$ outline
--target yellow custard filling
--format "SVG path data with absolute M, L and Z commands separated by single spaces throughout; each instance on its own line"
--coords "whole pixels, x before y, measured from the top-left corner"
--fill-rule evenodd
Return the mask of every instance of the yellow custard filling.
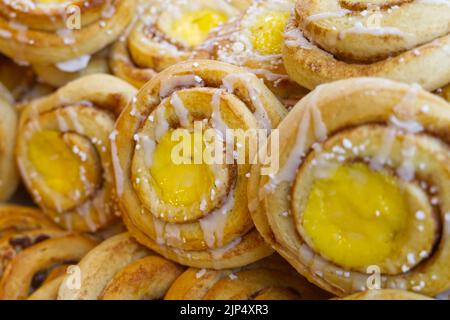
M 49 130 L 43 130 L 33 135 L 29 141 L 28 146 L 28 157 L 37 172 L 44 180 L 48 187 L 59 193 L 66 195 L 75 190 L 85 191 L 86 182 L 94 182 L 95 178 L 87 165 L 85 178 L 87 181 L 82 181 L 80 173 L 80 169 L 82 162 L 80 156 L 73 152 L 73 148 L 60 132 Z
M 269 12 L 260 15 L 256 20 L 256 21 L 250 28 L 252 45 L 257 52 L 264 55 L 272 55 L 281 54 L 284 40 L 284 29 L 290 13 L 278 12 Z
M 191 47 L 197 46 L 205 40 L 212 29 L 224 23 L 228 20 L 228 16 L 222 12 L 209 9 L 204 9 L 202 10 L 186 12 L 180 17 L 173 21 L 171 28 L 167 32 L 169 36 Z
M 153 179 L 152 184 L 156 191 L 159 198 L 166 203 L 175 206 L 189 206 L 195 203 L 200 203 L 204 197 L 209 197 L 210 192 L 214 185 L 214 175 L 210 168 L 207 164 L 194 164 L 194 162 L 186 164 L 173 160 L 173 151 L 181 141 L 172 141 L 172 136 L 175 131 L 171 130 L 162 137 L 154 152 L 153 159 L 153 163 L 150 169 L 150 172 Z M 190 133 L 191 142 L 191 146 L 194 146 L 194 134 Z M 201 152 L 192 148 L 192 155 L 196 152 Z
M 372 171 L 367 165 L 359 163 L 339 166 L 328 178 L 316 180 L 313 184 L 303 213 L 302 224 L 305 231 L 316 250 L 332 261 L 344 267 L 364 268 L 370 265 L 381 263 L 398 249 L 401 236 L 407 228 L 407 221 L 409 208 L 407 198 L 394 178 L 385 173 Z

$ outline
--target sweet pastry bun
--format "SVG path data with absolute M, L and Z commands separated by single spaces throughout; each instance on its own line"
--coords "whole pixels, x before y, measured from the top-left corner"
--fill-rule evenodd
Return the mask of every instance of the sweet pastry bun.
M 113 129 L 116 117 L 137 92 L 132 86 L 113 76 L 97 74 L 81 78 L 70 83 L 48 96 L 32 101 L 25 106 L 21 115 L 16 155 L 22 177 L 33 199 L 52 220 L 67 229 L 85 232 L 93 232 L 106 227 L 114 223 L 119 212 L 114 187 L 112 161 L 110 152 L 109 135 Z
M 7 266 L 4 274 L 0 282 L 0 300 L 13 300 L 26 299 L 37 281 L 36 275 L 43 270 L 47 270 L 52 268 L 56 265 L 70 261 L 78 261 L 95 246 L 95 242 L 79 235 L 67 235 L 46 240 L 38 243 L 24 250 L 15 256 Z
M 292 106 L 309 91 L 300 86 L 289 78 L 284 67 L 282 58 L 283 38 L 285 25 L 294 6 L 294 0 L 257 0 L 240 16 L 217 28 L 203 45 L 200 51 L 214 59 L 243 67 L 252 72 L 265 81 L 266 85 L 288 106 Z
M 368 288 L 377 283 L 382 288 L 406 290 L 430 296 L 434 296 L 450 288 L 449 260 L 450 196 L 448 187 L 450 179 L 449 145 L 450 109 L 446 101 L 417 87 L 377 78 L 354 78 L 320 86 L 296 105 L 279 126 L 280 154 L 280 170 L 271 177 L 260 176 L 258 164 L 253 167 L 249 185 L 249 197 L 257 200 L 249 205 L 255 225 L 266 241 L 310 281 L 338 296 L 345 296 Z
M 184 268 L 158 256 L 136 242 L 127 232 L 111 238 L 99 245 L 81 260 L 77 267 L 84 278 L 79 288 L 72 288 L 68 286 L 69 276 L 64 279 L 59 289 L 58 299 L 63 300 L 126 300 L 149 299 L 161 299 L 165 294 L 174 280 L 183 272 Z
M 128 30 L 113 47 L 111 58 L 111 67 L 115 75 L 140 88 L 160 71 L 174 64 L 188 59 L 196 55 L 196 49 L 207 37 L 210 31 L 240 13 L 239 9 L 233 6 L 235 1 L 217 0 L 216 1 L 200 0 L 185 1 L 181 0 L 153 0 L 140 3 L 136 20 Z M 241 8 L 246 4 L 241 1 L 236 2 Z
M 227 129 L 256 130 L 262 128 L 265 134 L 277 126 L 286 113 L 284 107 L 256 76 L 235 66 L 215 61 L 197 60 L 177 64 L 168 68 L 156 76 L 140 90 L 136 98 L 124 111 L 116 124 L 111 140 L 115 171 L 116 185 L 124 220 L 130 233 L 141 243 L 169 259 L 188 266 L 219 269 L 240 267 L 270 255 L 272 251 L 264 243 L 254 228 L 248 209 L 247 184 L 250 167 L 248 163 L 240 164 L 234 159 L 220 163 L 207 164 L 202 158 L 198 164 L 178 163 L 171 155 L 177 143 L 171 138 L 173 133 L 191 137 L 195 134 L 203 140 L 206 130 L 194 133 L 196 127 L 211 128 L 212 139 L 224 139 Z M 217 151 L 218 156 L 226 151 L 222 142 Z M 247 151 L 248 145 L 242 147 L 236 155 Z M 235 149 L 236 142 L 227 144 Z
M 308 89 L 312 89 L 321 84 L 337 80 L 355 77 L 381 77 L 412 84 L 417 83 L 429 91 L 433 91 L 450 83 L 450 56 L 449 52 L 450 42 L 448 19 L 450 15 L 450 7 L 446 1 L 377 1 L 373 3 L 361 1 L 340 1 L 298 0 L 286 28 L 283 57 L 287 71 L 291 78 Z
M 74 0 L 61 2 L 57 1 L 22 2 L 1 0 L 0 5 L 0 52 L 22 63 L 39 64 L 53 64 L 80 58 L 86 55 L 91 55 L 101 50 L 117 39 L 130 22 L 133 16 L 136 4 L 136 0 L 90 0 L 86 1 Z

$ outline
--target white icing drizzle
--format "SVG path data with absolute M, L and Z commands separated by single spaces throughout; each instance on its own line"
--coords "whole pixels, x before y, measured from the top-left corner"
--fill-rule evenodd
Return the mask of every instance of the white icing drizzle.
M 78 72 L 85 69 L 88 65 L 91 59 L 91 55 L 83 55 L 83 56 L 70 60 L 58 63 L 56 65 L 57 68 L 62 71 L 71 73 Z
M 395 35 L 404 38 L 410 35 L 406 33 L 397 28 L 393 27 L 370 27 L 370 28 L 365 26 L 360 22 L 356 22 L 354 26 L 345 30 L 340 32 L 338 37 L 341 39 L 345 38 L 345 36 L 349 33 L 358 34 L 369 34 L 377 36 L 391 35 Z
M 189 112 L 186 108 L 183 102 L 180 98 L 178 94 L 175 91 L 171 97 L 171 101 L 170 99 L 171 104 L 174 108 L 176 114 L 181 124 L 184 128 L 189 128 L 190 124 L 189 116 Z
M 377 154 L 371 161 L 370 163 L 370 167 L 375 170 L 379 170 L 383 168 L 389 158 L 396 136 L 396 134 L 395 129 L 391 128 L 389 128 L 386 133 L 383 139 L 382 145 Z
M 321 88 L 319 85 L 309 96 L 306 107 L 305 107 L 297 133 L 295 144 L 285 164 L 275 176 L 271 180 L 267 186 L 269 190 L 273 190 L 280 182 L 292 182 L 295 178 L 295 174 L 299 167 L 305 154 L 307 146 L 306 145 L 306 139 L 311 126 L 311 119 L 313 123 L 314 134 L 317 141 L 322 141 L 326 139 L 328 132 L 327 128 L 322 119 L 322 116 L 320 110 L 317 106 L 317 101 Z
M 152 139 L 146 135 L 140 134 L 139 135 L 139 142 L 143 149 L 144 153 L 144 159 L 145 165 L 148 169 L 152 166 L 153 162 L 153 156 L 156 146 L 156 142 Z
M 308 50 L 314 49 L 316 47 L 308 41 L 304 36 L 301 30 L 297 28 L 284 32 L 286 33 L 284 34 L 285 40 L 285 44 L 289 47 L 299 47 Z
M 165 238 L 165 223 L 159 220 L 154 216 L 152 214 L 152 217 L 154 228 L 156 235 L 156 240 L 157 244 L 162 245 L 163 245 L 166 243 Z
M 403 119 L 400 119 L 394 115 L 389 118 L 391 124 L 400 129 L 410 133 L 419 133 L 423 131 L 424 127 L 414 119 L 414 115 L 409 106 L 413 106 L 416 102 L 417 96 L 421 88 L 418 84 L 413 84 L 399 103 L 393 108 L 394 112 Z
M 124 188 L 124 177 L 118 153 L 118 150 L 116 142 L 118 132 L 119 131 L 115 130 L 110 134 L 111 150 L 112 160 L 114 169 L 116 185 L 116 190 L 119 197 L 122 196 Z
M 161 83 L 160 92 L 160 98 L 164 98 L 170 95 L 176 90 L 180 88 L 199 87 L 204 87 L 205 83 L 202 78 L 196 75 L 190 74 L 189 75 L 173 76 Z
M 253 77 L 254 75 L 250 73 L 242 73 L 238 74 L 231 74 L 223 78 L 223 84 L 228 92 L 233 93 L 235 89 L 235 85 L 237 81 L 241 80 L 247 90 L 251 100 L 255 108 L 254 115 L 260 127 L 267 130 L 271 130 L 272 127 L 269 116 L 260 97 L 261 95 L 258 89 L 251 84 L 251 79 L 258 79 Z
M 199 223 L 203 232 L 205 242 L 209 248 L 213 248 L 216 246 L 221 247 L 223 243 L 223 239 L 224 231 L 226 224 L 229 212 L 233 209 L 234 205 L 234 190 L 229 193 L 229 194 L 224 204 L 219 208 L 213 211 L 211 214 L 204 218 L 200 219 Z
M 68 124 L 67 123 L 64 118 L 64 116 L 62 113 L 63 109 L 58 109 L 57 113 L 56 111 L 56 116 L 58 124 L 59 130 L 62 132 L 68 132 L 69 130 Z
M 156 118 L 155 137 L 156 141 L 160 141 L 161 137 L 165 134 L 166 134 L 169 129 L 169 123 L 167 122 L 166 115 L 165 116 L 166 111 L 165 107 L 158 107 L 156 111 Z
M 405 141 L 405 146 L 402 151 L 403 158 L 403 162 L 401 166 L 397 169 L 397 173 L 399 177 L 405 181 L 409 181 L 408 182 L 413 180 L 415 176 L 415 166 L 413 160 L 416 153 L 416 149 L 415 145 L 409 142 Z
M 67 112 L 72 123 L 75 128 L 76 131 L 81 134 L 84 134 L 84 128 L 82 124 L 80 122 L 78 118 L 78 116 L 76 112 L 73 108 L 67 108 Z
M 200 270 L 196 273 L 196 277 L 197 279 L 201 278 L 206 274 L 207 270 L 206 269 L 202 269 Z
M 399 119 L 395 116 L 391 116 L 389 120 L 392 125 L 399 129 L 400 129 L 404 130 L 410 133 L 418 133 L 423 132 L 424 128 L 421 124 L 414 120 L 401 120 Z
M 307 244 L 303 243 L 300 247 L 299 252 L 300 258 L 305 264 L 305 265 L 309 266 L 313 263 L 312 262 L 314 259 L 315 254 Z
M 335 12 L 323 12 L 316 14 L 310 15 L 307 19 L 306 18 L 307 22 L 312 22 L 325 19 L 331 18 L 335 18 L 342 17 L 352 12 L 353 11 L 351 11 L 347 9 L 341 9 Z
M 222 92 L 221 90 L 216 90 L 212 97 L 211 103 L 212 111 L 211 118 L 212 124 L 215 129 L 222 134 L 222 138 L 225 140 L 226 136 L 226 132 L 228 128 L 227 124 L 224 121 L 221 114 L 220 108 L 220 104 Z
M 179 241 L 181 238 L 180 229 L 178 225 L 168 223 L 170 224 L 166 224 L 165 228 L 165 232 L 164 237 L 166 242 L 169 240 L 174 239 L 172 240 Z
M 84 220 L 90 231 L 94 232 L 96 231 L 98 227 L 93 220 L 91 213 L 90 203 L 88 202 L 86 202 L 79 206 L 78 205 L 77 212 Z

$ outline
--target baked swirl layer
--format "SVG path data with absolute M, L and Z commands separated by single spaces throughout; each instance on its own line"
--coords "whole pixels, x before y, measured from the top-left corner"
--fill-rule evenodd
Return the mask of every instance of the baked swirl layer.
M 15 300 L 27 298 L 43 273 L 42 272 L 46 273 L 53 268 L 57 267 L 61 264 L 65 264 L 69 262 L 75 262 L 79 260 L 95 246 L 95 242 L 79 235 L 65 235 L 53 238 L 35 244 L 27 248 L 15 256 L 7 266 L 4 274 L 0 282 L 0 299 L 7 300 Z
M 241 266 L 253 262 L 270 254 L 271 250 L 264 244 L 254 228 L 247 207 L 247 175 L 250 168 L 248 162 L 238 163 L 233 153 L 227 161 L 219 162 L 205 160 L 202 148 L 207 132 L 212 133 L 211 140 L 222 141 L 228 129 L 254 130 L 275 128 L 287 112 L 276 98 L 256 76 L 232 65 L 208 60 L 199 60 L 180 63 L 166 69 L 141 89 L 136 99 L 122 114 L 111 137 L 117 188 L 125 222 L 132 235 L 140 242 L 166 257 L 185 265 L 221 269 Z M 177 141 L 182 140 L 187 143 L 194 141 L 195 147 L 190 155 L 184 153 L 182 161 L 177 160 Z M 224 142 L 219 142 L 215 151 L 218 156 L 225 152 Z M 248 145 L 237 151 L 239 155 L 247 151 Z M 236 141 L 226 144 L 236 150 Z M 199 161 L 192 158 L 200 155 Z
M 126 33 L 114 46 L 111 58 L 111 67 L 117 76 L 126 80 L 139 88 L 147 82 L 159 72 L 175 63 L 186 60 L 194 56 L 197 48 L 206 38 L 211 30 L 224 23 L 240 12 L 234 5 L 236 3 L 223 0 L 212 1 L 204 0 L 194 0 L 189 2 L 181 0 L 152 0 L 148 2 L 142 2 L 138 10 L 136 20 Z
M 214 59 L 243 67 L 252 72 L 265 81 L 266 85 L 287 105 L 292 106 L 308 92 L 293 81 L 288 77 L 282 60 L 283 32 L 290 13 L 293 9 L 295 0 L 277 0 L 273 1 L 257 0 L 240 16 L 233 19 L 228 23 L 217 28 L 202 46 L 201 52 L 205 52 Z
M 361 1 L 334 1 L 298 0 L 294 13 L 289 20 L 285 34 L 284 60 L 289 75 L 300 84 L 310 89 L 315 88 L 319 84 L 352 77 L 381 77 L 408 83 L 418 83 L 426 89 L 432 91 L 450 83 L 450 42 L 448 18 L 450 14 L 450 7 L 447 1 L 378 1 L 372 4 Z
M 0 207 L 0 299 L 26 299 L 29 295 L 45 289 L 47 283 L 53 282 L 61 273 L 65 273 L 66 265 L 78 260 L 94 246 L 94 242 L 83 237 L 71 234 L 61 229 L 37 209 L 17 206 L 6 205 Z
M 108 137 L 112 130 L 117 117 L 136 92 L 132 86 L 114 77 L 106 75 L 91 75 L 70 83 L 49 96 L 33 101 L 26 105 L 22 113 L 17 148 L 17 159 L 23 179 L 34 200 L 52 220 L 68 229 L 83 231 L 95 231 L 112 223 L 118 211 L 114 187 L 112 162 Z
M 0 201 L 7 200 L 14 192 L 18 184 L 18 174 L 14 158 L 14 149 L 16 141 L 16 137 L 18 121 L 18 115 L 13 105 L 14 103 L 14 99 L 7 89 L 0 83 Z
M 297 300 L 304 299 L 308 300 L 329 298 L 328 294 L 310 283 L 289 266 L 284 260 L 277 255 L 273 255 L 260 261 L 235 270 L 211 270 L 190 268 L 179 277 L 173 284 L 165 296 L 165 300 Z
M 450 286 L 449 267 L 449 221 L 450 197 L 448 186 L 450 179 L 449 160 L 449 146 L 450 110 L 447 102 L 415 86 L 411 87 L 387 80 L 371 78 L 356 78 L 320 86 L 298 104 L 280 125 L 280 171 L 271 177 L 260 177 L 258 165 L 253 168 L 249 191 L 250 197 L 257 200 L 250 205 L 255 224 L 265 239 L 303 275 L 321 287 L 339 296 L 343 296 L 375 286 L 408 290 L 432 296 L 444 291 Z
M 34 64 L 52 64 L 79 58 L 84 55 L 89 55 L 99 51 L 115 40 L 126 27 L 131 20 L 134 13 L 136 3 L 135 0 L 92 0 L 84 1 L 78 0 L 59 2 L 61 1 L 47 1 L 43 2 L 27 1 L 23 2 L 1 0 L 0 5 L 0 52 L 16 60 Z
M 70 276 L 66 276 L 59 289 L 58 298 L 62 300 L 127 300 L 150 299 L 161 299 L 175 279 L 183 272 L 184 268 L 174 263 L 153 254 L 147 249 L 136 242 L 127 232 L 110 238 L 98 246 L 82 259 L 78 265 L 79 271 L 83 278 L 81 285 L 77 288 L 70 288 Z

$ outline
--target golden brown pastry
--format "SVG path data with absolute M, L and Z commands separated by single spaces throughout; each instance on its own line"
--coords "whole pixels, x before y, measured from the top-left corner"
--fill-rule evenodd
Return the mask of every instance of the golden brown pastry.
M 18 183 L 18 174 L 16 164 L 14 160 L 14 151 L 16 140 L 18 117 L 17 113 L 14 107 L 14 98 L 4 86 L 0 82 L 0 202 L 8 199 L 13 194 L 17 187 Z
M 370 290 L 363 292 L 354 294 L 346 297 L 341 300 L 433 300 L 432 298 L 415 293 L 410 292 L 406 291 L 389 289 L 383 290 Z
M 280 170 L 271 177 L 259 176 L 259 166 L 254 166 L 249 185 L 250 198 L 255 200 L 250 206 L 255 225 L 265 239 L 304 276 L 324 289 L 338 296 L 344 296 L 376 287 L 407 290 L 430 296 L 434 296 L 450 288 L 450 191 L 448 187 L 450 180 L 450 108 L 446 101 L 418 87 L 375 78 L 354 78 L 320 86 L 296 105 L 279 126 L 280 152 Z
M 111 57 L 111 66 L 114 74 L 140 88 L 160 71 L 178 62 L 186 60 L 194 56 L 197 48 L 206 38 L 211 30 L 224 23 L 234 16 L 238 15 L 240 11 L 235 7 L 226 0 L 194 0 L 190 1 L 180 0 L 152 0 L 141 2 L 137 11 L 136 20 L 126 33 L 119 40 L 114 46 Z
M 203 51 L 210 55 L 214 59 L 244 67 L 249 71 L 254 73 L 259 77 L 264 80 L 267 86 L 288 106 L 292 106 L 308 92 L 288 77 L 282 59 L 283 37 L 285 25 L 294 6 L 295 0 L 255 0 L 244 14 L 217 28 L 202 46 Z
M 127 232 L 111 238 L 102 243 L 83 258 L 77 266 L 82 277 L 82 281 L 79 288 L 70 288 L 70 276 L 66 276 L 59 289 L 58 298 L 64 300 L 126 300 L 149 299 L 161 299 L 165 294 L 174 280 L 183 272 L 184 268 L 152 253 L 144 247 L 138 244 Z
M 115 215 L 119 214 L 114 187 L 112 161 L 110 153 L 109 135 L 113 129 L 115 120 L 122 110 L 133 97 L 136 92 L 132 86 L 114 77 L 107 75 L 93 75 L 78 79 L 61 88 L 53 94 L 26 104 L 21 116 L 16 154 L 22 177 L 34 200 L 52 220 L 67 229 L 81 231 L 96 231 L 108 226 L 116 220 Z
M 450 7 L 446 1 L 377 1 L 372 3 L 363 1 L 340 1 L 298 0 L 294 13 L 289 20 L 285 34 L 284 60 L 289 76 L 303 86 L 312 89 L 320 84 L 353 77 L 382 77 L 412 84 L 416 82 L 431 92 L 450 83 L 450 27 L 448 23 L 450 12 Z
M 61 236 L 63 231 L 44 216 L 40 211 L 32 208 L 7 205 L 2 205 L 0 208 L 0 279 L 9 262 L 20 252 L 35 243 L 45 240 L 54 236 Z
M 329 298 L 328 294 L 307 281 L 285 262 L 282 258 L 275 254 L 260 261 L 238 269 L 232 270 L 212 270 L 191 268 L 184 272 L 173 284 L 165 296 L 165 300 L 299 300 L 304 299 L 308 300 L 323 299 Z
M 42 241 L 27 248 L 19 253 L 10 261 L 0 282 L 0 300 L 11 300 L 26 299 L 31 292 L 38 286 L 42 278 L 51 269 L 67 262 L 78 261 L 95 246 L 95 242 L 79 235 L 68 235 L 57 237 Z
M 284 107 L 256 76 L 232 65 L 208 60 L 197 60 L 177 64 L 160 73 L 142 88 L 133 102 L 124 111 L 118 121 L 111 137 L 117 191 L 119 196 L 124 220 L 131 234 L 141 243 L 169 259 L 188 266 L 219 269 L 239 267 L 251 263 L 271 254 L 271 250 L 266 246 L 255 229 L 247 208 L 248 201 L 246 189 L 250 166 L 247 161 L 240 165 L 233 157 L 246 153 L 248 145 L 236 150 L 236 141 L 226 143 L 237 153 L 225 155 L 224 142 L 218 143 L 217 155 L 224 155 L 222 163 L 192 160 L 192 155 L 187 155 L 180 161 L 172 157 L 180 137 L 185 137 L 186 142 L 196 137 L 204 140 L 206 133 L 214 141 L 224 141 L 227 129 L 255 130 L 265 129 L 264 133 L 277 126 L 286 113 Z M 197 151 L 203 148 L 197 145 Z
M 21 2 L 1 0 L 0 5 L 0 52 L 18 61 L 33 64 L 52 64 L 81 59 L 97 52 L 116 40 L 132 19 L 136 4 L 136 0 L 90 0 L 86 1 L 74 0 L 61 2 L 57 1 Z

